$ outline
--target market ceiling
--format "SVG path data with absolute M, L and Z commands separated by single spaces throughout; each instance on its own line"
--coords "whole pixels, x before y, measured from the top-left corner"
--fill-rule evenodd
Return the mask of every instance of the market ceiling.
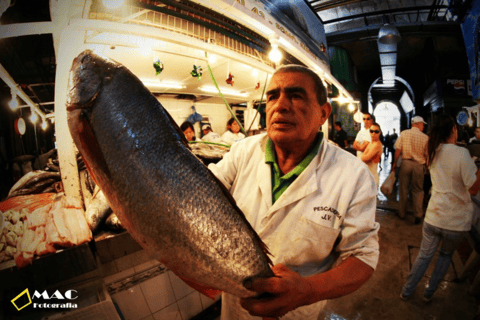
M 430 0 L 425 1 L 397 0 L 393 1 L 337 0 L 305 0 L 318 15 L 325 27 L 328 46 L 336 45 L 345 48 L 349 53 L 355 66 L 360 73 L 372 75 L 372 81 L 381 75 L 377 43 L 378 30 L 386 21 L 396 25 L 403 37 L 398 49 L 398 70 L 406 66 L 420 55 L 428 37 L 436 37 L 442 50 L 461 54 L 465 52 L 463 48 L 452 44 L 451 37 L 461 36 L 459 23 L 472 1 L 465 1 L 459 6 L 448 6 L 447 1 Z M 56 65 L 53 40 L 49 34 L 0 39 L 0 62 L 26 93 L 47 113 L 53 111 L 55 71 Z M 49 0 L 15 0 L 0 18 L 0 24 L 50 21 Z M 396 93 L 390 89 L 381 92 L 387 95 Z M 0 94 L 7 89 L 2 86 Z M 234 79 L 239 81 L 240 77 Z

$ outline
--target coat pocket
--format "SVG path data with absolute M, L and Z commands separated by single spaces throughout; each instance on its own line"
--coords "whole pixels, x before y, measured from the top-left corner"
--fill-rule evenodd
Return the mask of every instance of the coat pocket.
M 315 263 L 320 263 L 329 256 L 333 249 L 336 240 L 339 234 L 340 230 L 320 225 L 319 224 L 304 217 L 302 217 L 297 222 L 293 231 L 290 236 L 290 241 L 291 245 L 287 248 L 287 252 L 285 255 L 285 263 L 290 266 L 295 267 Z

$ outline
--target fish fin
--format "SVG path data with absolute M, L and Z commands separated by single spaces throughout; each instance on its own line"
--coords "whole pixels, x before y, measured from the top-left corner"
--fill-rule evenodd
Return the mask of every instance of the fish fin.
M 107 177 L 111 176 L 109 170 L 102 152 L 97 139 L 94 133 L 87 116 L 84 111 L 80 111 L 76 121 L 74 121 L 74 126 L 73 130 L 77 131 L 82 138 L 75 141 L 79 150 L 82 155 L 83 160 L 96 185 L 98 185 L 98 177 L 96 177 L 89 163 L 88 159 L 95 159 L 95 164 Z
M 197 291 L 213 300 L 219 295 L 220 295 L 222 291 L 212 287 L 206 286 L 205 286 L 187 278 L 176 274 L 180 279 L 181 279 L 188 285 Z

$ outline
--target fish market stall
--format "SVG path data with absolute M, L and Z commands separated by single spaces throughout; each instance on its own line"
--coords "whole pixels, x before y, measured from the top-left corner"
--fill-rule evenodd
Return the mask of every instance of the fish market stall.
M 0 203 L 2 230 L 0 234 L 0 276 L 12 275 L 10 285 L 15 288 L 26 286 L 45 288 L 87 274 L 103 283 L 126 317 L 140 312 L 145 317 L 165 310 L 173 304 L 185 320 L 215 304 L 190 288 L 173 272 L 187 264 L 195 264 L 189 271 L 202 268 L 192 252 L 188 262 L 174 262 L 171 268 L 154 260 L 146 253 L 160 245 L 142 233 L 150 226 L 140 219 L 142 228 L 138 228 L 136 220 L 122 220 L 126 212 L 161 209 L 168 204 L 150 196 L 150 190 L 171 184 L 171 180 L 147 182 L 148 188 L 141 189 L 143 181 L 154 178 L 155 159 L 163 155 L 158 149 L 144 147 L 161 145 L 160 133 L 144 134 L 143 128 L 167 128 L 183 149 L 175 149 L 164 162 L 183 163 L 178 154 L 185 155 L 196 168 L 191 172 L 204 172 L 208 188 L 218 192 L 206 200 L 213 203 L 224 196 L 207 170 L 186 150 L 190 150 L 205 163 L 219 161 L 229 149 L 229 145 L 198 142 L 183 146 L 183 135 L 175 130 L 183 122 L 192 118 L 199 138 L 200 124 L 208 123 L 218 134 L 226 131 L 226 122 L 233 116 L 248 136 L 266 129 L 252 124 L 263 102 L 265 85 L 279 63 L 301 63 L 317 71 L 327 86 L 335 86 L 342 96 L 353 101 L 352 95 L 329 73 L 328 57 L 319 45 L 277 12 L 274 16 L 264 3 L 259 1 L 199 0 L 182 3 L 174 1 L 131 1 L 115 9 L 106 8 L 100 0 L 51 1 L 52 21 L 36 31 L 51 33 L 54 39 L 57 64 L 55 83 L 55 109 L 56 155 L 49 165 L 58 171 L 35 170 L 26 175 L 13 186 L 8 199 Z M 152 292 L 152 297 L 165 290 L 169 296 L 161 306 L 147 299 L 134 306 L 130 294 Z M 90 114 L 88 110 L 96 99 L 108 95 L 108 103 L 117 100 L 105 114 Z M 117 129 L 108 125 L 123 124 L 124 141 L 132 141 L 133 149 L 124 148 L 108 136 Z M 29 25 L 22 28 L 0 27 L 0 34 L 15 37 L 34 32 L 35 26 Z M 259 264 L 265 269 L 268 261 L 256 236 L 245 226 L 245 232 L 258 249 Z M 175 176 L 174 181 L 183 187 L 171 194 L 182 194 L 181 199 L 189 199 L 194 188 Z M 160 117 L 155 111 L 145 117 L 142 108 L 150 103 L 156 108 L 160 103 L 166 112 Z M 109 188 L 109 180 L 103 176 L 125 178 L 119 187 Z M 26 275 L 45 268 L 46 279 L 33 278 Z M 102 166 L 118 160 L 118 172 Z M 155 225 L 156 231 L 176 227 L 167 223 Z M 87 116 L 97 135 L 88 136 L 90 128 L 84 122 Z M 178 255 L 172 241 L 172 248 L 162 249 L 172 256 Z M 133 173 L 127 171 L 132 163 L 141 165 Z M 142 152 L 145 162 L 130 160 Z M 208 284 L 211 272 L 198 277 Z M 99 141 L 98 146 L 88 147 L 84 141 Z M 48 265 L 67 266 L 65 273 Z M 143 191 L 138 193 L 129 192 L 130 184 Z M 45 191 L 48 185 L 52 192 L 32 193 L 32 189 Z M 193 108 L 200 116 L 200 121 L 191 116 Z M 131 98 L 142 100 L 139 104 L 131 103 Z M 110 70 L 123 71 L 121 77 Z M 126 185 L 124 193 L 115 193 Z M 120 89 L 109 82 L 123 85 Z M 81 133 L 77 137 L 72 128 Z M 241 287 L 238 294 L 246 294 Z M 148 222 L 154 223 L 154 214 Z M 328 132 L 326 123 L 323 132 Z

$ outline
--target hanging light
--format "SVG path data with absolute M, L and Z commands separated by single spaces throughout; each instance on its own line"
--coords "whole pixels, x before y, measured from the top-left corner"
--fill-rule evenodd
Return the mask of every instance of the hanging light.
M 348 109 L 351 113 L 352 112 L 355 110 L 355 105 L 354 107 L 353 103 L 351 103 L 348 105 Z
M 17 96 L 16 92 L 12 89 L 11 90 L 11 94 L 12 98 L 10 102 L 9 101 L 9 105 L 12 110 L 16 110 L 18 107 L 18 103 Z
M 113 10 L 117 9 L 121 7 L 125 1 L 123 0 L 102 0 L 103 5 L 108 9 Z
M 208 57 L 208 61 L 210 64 L 214 64 L 217 60 L 217 56 L 214 54 L 210 54 Z
M 269 58 L 272 62 L 277 63 L 283 58 L 283 56 L 278 47 L 279 39 L 280 38 L 276 35 L 274 34 L 269 37 L 269 38 L 272 48 L 269 54 Z
M 42 120 L 41 128 L 44 130 L 46 130 L 48 126 L 48 124 L 46 120 L 44 120 L 43 122 Z
M 395 26 L 394 26 L 387 23 L 379 30 L 378 40 L 381 44 L 385 44 L 389 45 L 396 44 L 401 41 L 401 36 L 398 30 Z
M 36 124 L 37 120 L 38 122 L 38 117 L 37 113 L 32 110 L 31 112 L 32 112 L 31 116 L 30 117 L 31 122 L 34 124 Z

